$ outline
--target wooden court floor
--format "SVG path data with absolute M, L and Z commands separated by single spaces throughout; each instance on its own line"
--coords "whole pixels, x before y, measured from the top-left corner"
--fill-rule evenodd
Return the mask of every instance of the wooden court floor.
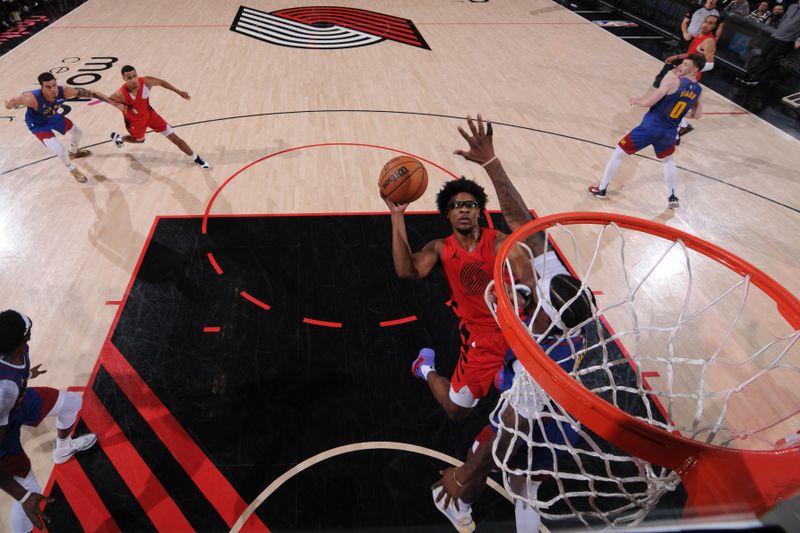
M 417 40 L 405 33 L 354 48 L 316 49 L 280 46 L 231 29 L 242 4 L 228 1 L 141 1 L 124 6 L 112 0 L 91 0 L 0 58 L 0 91 L 4 99 L 35 87 L 38 73 L 52 70 L 62 84 L 69 80 L 110 95 L 122 84 L 118 68 L 129 63 L 141 74 L 160 77 L 192 95 L 188 101 L 162 88 L 154 88 L 150 103 L 214 169 L 204 172 L 158 134 L 148 133 L 146 144 L 115 148 L 108 135 L 124 128 L 119 112 L 103 103 L 73 102 L 68 116 L 85 131 L 81 144 L 94 154 L 76 162 L 90 180 L 79 185 L 24 126 L 24 109 L 0 112 L 0 291 L 3 308 L 17 308 L 34 318 L 31 358 L 49 370 L 35 385 L 81 389 L 88 382 L 157 217 L 260 214 L 383 213 L 387 209 L 374 190 L 379 168 L 397 150 L 429 160 L 430 188 L 411 210 L 431 212 L 438 187 L 453 174 L 468 176 L 487 186 L 491 209 L 498 206 L 490 184 L 478 167 L 451 154 L 464 144 L 456 130 L 466 115 L 480 113 L 494 121 L 496 150 L 530 208 L 540 215 L 577 210 L 613 211 L 661 222 L 712 241 L 745 258 L 799 295 L 797 259 L 800 240 L 800 146 L 796 140 L 707 89 L 704 116 L 678 149 L 680 210 L 667 210 L 661 166 L 650 149 L 625 161 L 606 203 L 586 196 L 585 187 L 598 181 L 616 142 L 642 118 L 642 109 L 628 107 L 627 97 L 646 93 L 659 62 L 549 0 L 510 0 L 485 3 L 381 0 L 360 3 L 331 0 L 324 4 L 363 9 L 412 21 Z M 22 435 L 38 481 L 44 486 L 51 476 L 52 421 Z M 308 2 L 255 0 L 243 5 L 264 12 L 316 5 Z M 776 384 L 783 396 L 796 403 L 796 377 Z M 11 500 L 2 494 L 0 509 L 8 509 Z M 770 330 L 773 323 L 752 325 Z

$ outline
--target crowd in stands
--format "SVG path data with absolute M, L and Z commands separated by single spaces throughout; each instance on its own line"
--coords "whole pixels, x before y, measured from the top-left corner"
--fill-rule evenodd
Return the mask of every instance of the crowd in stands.
M 723 0 L 718 2 L 718 8 L 721 15 L 736 14 L 773 28 L 777 28 L 781 21 L 785 12 L 786 7 L 792 3 L 791 0 L 766 0 L 762 1 L 756 0 Z

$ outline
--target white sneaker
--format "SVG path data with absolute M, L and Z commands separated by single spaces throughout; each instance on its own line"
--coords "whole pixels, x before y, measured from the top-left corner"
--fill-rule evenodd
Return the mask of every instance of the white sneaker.
M 116 144 L 117 148 L 122 148 L 124 145 L 124 141 L 121 135 L 115 132 L 111 132 L 111 138 L 114 142 Z
M 75 453 L 86 450 L 93 446 L 97 441 L 97 436 L 93 433 L 88 433 L 79 437 L 75 437 L 70 439 L 67 446 L 60 448 L 55 448 L 53 451 L 53 459 L 55 464 L 62 464 L 69 460 Z
M 459 533 L 470 533 L 477 529 L 471 515 L 471 505 L 467 504 L 462 501 L 459 501 L 460 510 L 456 510 L 452 501 L 450 503 L 447 508 L 442 506 L 444 499 L 437 501 L 437 498 L 443 489 L 438 487 L 432 491 L 434 503 L 439 511 L 443 513 L 453 525 Z

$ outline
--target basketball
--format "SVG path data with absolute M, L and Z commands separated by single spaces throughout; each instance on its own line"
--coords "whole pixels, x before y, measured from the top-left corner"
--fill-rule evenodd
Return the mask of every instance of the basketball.
M 423 164 L 415 158 L 407 156 L 398 156 L 388 161 L 381 170 L 378 183 L 380 191 L 382 197 L 387 198 L 399 204 L 409 203 L 419 199 L 426 190 L 428 179 L 427 172 Z

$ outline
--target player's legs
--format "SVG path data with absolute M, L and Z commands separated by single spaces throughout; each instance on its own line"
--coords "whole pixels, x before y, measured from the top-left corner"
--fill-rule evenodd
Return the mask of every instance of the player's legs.
M 82 397 L 76 393 L 51 389 L 38 389 L 57 392 L 57 397 L 51 409 L 47 411 L 45 416 L 55 416 L 57 433 L 56 446 L 53 452 L 53 460 L 58 464 L 66 462 L 71 456 L 92 446 L 96 441 L 96 436 L 90 433 L 74 438 L 70 436 L 73 427 L 75 423 L 82 404 Z
M 185 154 L 190 157 L 195 164 L 205 169 L 211 169 L 210 165 L 206 162 L 181 138 L 176 134 L 171 126 L 156 112 L 152 110 L 149 120 L 149 125 L 154 131 L 162 134 L 175 145 Z
M 22 507 L 18 501 L 13 501 L 10 517 L 11 533 L 30 533 L 33 529 L 33 523 L 29 520 Z M 21 485 L 29 492 L 41 494 L 42 491 L 31 469 L 26 476 L 22 477 L 18 476 L 14 476 L 14 480 Z
M 451 385 L 449 380 L 436 372 L 435 367 L 435 353 L 433 349 L 429 348 L 422 348 L 418 356 L 412 364 L 411 370 L 413 375 L 427 382 L 434 397 L 443 408 L 451 420 L 458 420 L 463 418 L 471 411 L 471 407 L 461 406 L 453 402 L 450 397 Z
M 600 184 L 596 186 L 590 186 L 588 190 L 589 194 L 601 199 L 606 199 L 606 189 L 617 173 L 622 162 L 626 155 L 630 155 L 635 153 L 640 149 L 647 146 L 646 133 L 640 126 L 630 132 L 620 140 L 605 168 L 602 180 Z
M 664 177 L 668 192 L 668 204 L 670 208 L 675 208 L 679 207 L 679 201 L 676 193 L 677 183 L 677 167 L 673 156 L 669 154 L 664 160 Z
M 538 511 L 523 499 L 519 498 L 515 498 L 515 510 L 516 532 L 538 532 L 539 530 L 541 519 Z M 520 476 L 510 475 L 508 479 L 514 494 L 525 495 L 527 499 L 532 501 L 536 499 L 539 486 L 541 482 L 528 479 L 524 476 Z
M 34 132 L 34 134 L 42 143 L 45 147 L 58 157 L 67 168 L 75 179 L 80 183 L 84 183 L 88 180 L 83 174 L 71 161 L 68 152 L 61 143 L 61 142 L 56 139 L 51 130 L 47 132 Z

